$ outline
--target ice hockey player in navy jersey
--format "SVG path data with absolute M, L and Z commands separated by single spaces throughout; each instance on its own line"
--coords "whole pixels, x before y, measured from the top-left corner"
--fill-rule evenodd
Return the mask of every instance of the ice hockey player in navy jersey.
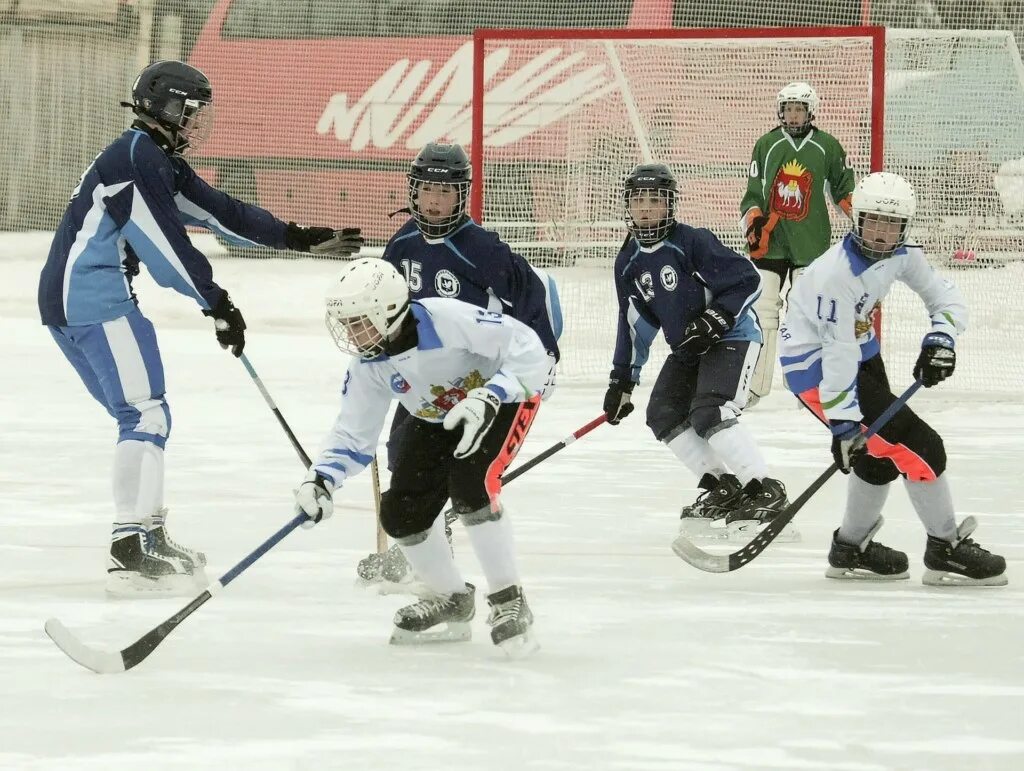
M 91 394 L 119 424 L 113 472 L 115 514 L 109 557 L 107 590 L 113 594 L 191 593 L 203 582 L 204 555 L 174 542 L 167 533 L 164 500 L 164 448 L 171 429 L 171 413 L 166 399 L 163 366 L 153 325 L 140 311 L 130 282 L 144 264 L 156 282 L 194 299 L 204 314 L 214 320 L 216 337 L 223 348 L 242 354 L 246 322 L 226 291 L 214 282 L 209 260 L 191 244 L 185 226 L 203 226 L 238 244 L 344 256 L 357 252 L 362 241 L 359 230 L 301 226 L 280 221 L 266 211 L 234 199 L 206 184 L 182 156 L 197 147 L 212 129 L 212 85 L 202 72 L 179 61 L 159 61 L 142 70 L 133 87 L 130 107 L 137 116 L 131 127 L 99 154 L 82 175 L 57 230 L 39 282 L 38 299 L 42 321 Z
M 876 310 L 897 279 L 918 294 L 927 308 L 928 329 L 912 374 L 926 387 L 936 386 L 954 373 L 956 339 L 966 326 L 967 309 L 961 293 L 930 266 L 922 248 L 907 241 L 916 210 L 916 197 L 911 185 L 899 175 L 881 171 L 862 178 L 852 194 L 852 231 L 809 266 L 790 294 L 788 315 L 780 332 L 782 365 L 787 387 L 832 431 L 831 448 L 836 465 L 849 476 L 846 510 L 839 528 L 834 532 L 826 575 L 833 578 L 907 579 L 908 556 L 873 539 L 883 525 L 882 510 L 893 481 L 902 476 L 908 496 L 927 533 L 923 582 L 930 585 L 1006 585 L 1005 559 L 986 550 L 970 537 L 977 525 L 974 516 L 965 517 L 958 527 L 946 470 L 946 453 L 941 436 L 906 405 L 865 444 L 863 433 L 896 399 L 890 388 L 873 322 Z
M 381 500 L 381 521 L 429 592 L 423 599 L 396 612 L 391 643 L 399 644 L 470 639 L 470 622 L 475 615 L 474 587 L 461 576 L 447 540 L 440 505 L 449 496 L 487 579 L 492 641 L 514 657 L 535 648 L 530 632 L 533 618 L 524 595 L 516 563 L 507 511 L 500 502 L 500 477 L 520 447 L 533 420 L 551 366 L 544 346 L 534 331 L 512 317 L 449 298 L 427 298 L 412 302 L 406 282 L 394 267 L 380 259 L 360 259 L 344 267 L 327 297 L 327 326 L 340 349 L 354 355 L 343 380 L 340 409 L 328 441 L 296 493 L 297 509 L 317 522 L 333 513 L 332 496 L 343 483 L 369 465 L 392 400 L 400 402 L 412 417 L 395 441 L 391 483 Z
M 761 288 L 760 276 L 750 260 L 726 248 L 709 230 L 694 228 L 675 220 L 678 183 L 666 164 L 639 164 L 625 179 L 623 199 L 625 220 L 630 234 L 615 260 L 614 279 L 619 308 L 617 339 L 604 411 L 613 425 L 632 413 L 631 395 L 649 355 L 649 347 L 660 328 L 671 350 L 653 386 L 647 409 L 647 425 L 695 475 L 703 492 L 696 503 L 683 509 L 680 538 L 713 535 L 750 535 L 788 504 L 783 484 L 768 476 L 767 465 L 752 435 L 738 420 L 748 397 L 749 380 L 760 350 L 761 332 L 753 307 Z
M 531 327 L 538 334 L 552 360 L 552 382 L 545 390 L 545 399 L 552 393 L 554 368 L 559 353 L 557 340 L 562 330 L 561 308 L 554 280 L 515 252 L 495 233 L 478 225 L 466 211 L 471 183 L 471 163 L 461 145 L 430 142 L 415 156 L 408 175 L 408 210 L 411 216 L 390 240 L 382 256 L 405 276 L 412 298 L 450 297 L 496 312 L 508 314 Z M 371 554 L 358 563 L 357 571 L 363 583 L 398 582 L 411 578 L 399 549 L 392 547 L 385 555 Z M 410 419 L 407 412 L 400 405 L 391 426 L 389 448 Z

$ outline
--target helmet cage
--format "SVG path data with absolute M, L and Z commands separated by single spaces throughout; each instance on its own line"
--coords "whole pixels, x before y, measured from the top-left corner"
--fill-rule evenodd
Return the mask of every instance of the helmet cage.
M 901 247 L 905 244 L 908 237 L 911 218 L 884 212 L 872 211 L 856 211 L 852 232 L 853 238 L 863 256 L 873 262 L 889 258 Z M 880 230 L 888 236 L 896 236 L 885 240 L 894 242 L 892 246 L 880 247 L 876 240 L 868 241 L 864 236 L 864 227 L 869 216 L 876 218 L 872 223 L 876 233 Z
M 408 177 L 408 196 L 409 208 L 419 230 L 428 238 L 442 238 L 448 235 L 456 229 L 464 218 L 471 184 L 469 180 L 460 181 L 440 180 L 432 180 L 414 170 Z M 419 198 L 421 187 L 425 184 L 445 185 L 455 189 L 457 196 L 455 204 L 450 213 L 432 222 L 422 210 L 419 205 Z
M 651 246 L 665 239 L 675 224 L 675 210 L 677 194 L 675 190 L 663 187 L 627 187 L 623 195 L 624 218 L 628 230 L 641 246 Z M 636 221 L 630 208 L 630 200 L 642 196 L 650 196 L 664 202 L 666 206 L 666 216 L 654 223 L 641 224 Z

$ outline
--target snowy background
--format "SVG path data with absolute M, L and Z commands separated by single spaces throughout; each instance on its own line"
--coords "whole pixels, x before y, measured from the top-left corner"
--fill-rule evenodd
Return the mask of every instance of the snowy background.
M 186 604 L 187 599 L 116 602 L 102 594 L 111 509 L 109 476 L 116 426 L 90 397 L 36 318 L 36 283 L 49 235 L 0 238 L 0 685 L 0 769 L 109 769 L 586 769 L 1018 769 L 1024 767 L 1024 480 L 1024 405 L 976 396 L 960 401 L 931 391 L 914 398 L 914 407 L 946 437 L 951 483 L 961 513 L 979 516 L 978 541 L 1007 558 L 1010 583 L 1006 588 L 932 589 L 919 584 L 925 536 L 901 488 L 891 494 L 880 541 L 909 552 L 912 580 L 881 585 L 827 580 L 825 554 L 843 508 L 844 481 L 833 479 L 795 519 L 804 541 L 770 547 L 756 562 L 730 575 L 702 574 L 671 554 L 679 506 L 695 498 L 695 480 L 646 430 L 640 411 L 618 427 L 602 427 L 507 487 L 524 580 L 543 650 L 529 661 L 505 662 L 489 642 L 480 593 L 472 643 L 415 649 L 388 646 L 392 613 L 406 600 L 355 588 L 355 563 L 375 546 L 369 474 L 356 478 L 337 495 L 336 516 L 323 527 L 297 531 L 178 628 L 149 659 L 127 674 L 99 677 L 70 662 L 43 634 L 43 620 L 56 615 L 89 644 L 121 649 Z M 191 302 L 137 279 L 143 310 L 157 323 L 174 423 L 167 455 L 167 500 L 173 537 L 208 554 L 210 577 L 221 575 L 292 516 L 291 491 L 304 474 L 295 453 L 241 365 L 217 347 L 210 324 Z M 321 296 L 336 267 L 316 261 L 242 261 L 217 258 L 214 275 L 230 291 L 249 322 L 247 355 L 308 452 L 315 453 L 333 418 L 344 361 L 323 329 Z M 744 417 L 793 498 L 828 466 L 828 436 L 787 394 L 778 393 Z M 601 413 L 602 383 L 564 384 L 542 410 L 519 461 L 558 441 Z M 463 533 L 456 525 L 456 553 L 468 579 L 484 585 Z M 909 383 L 909 372 L 893 372 L 895 388 Z M 641 410 L 654 372 L 638 390 Z

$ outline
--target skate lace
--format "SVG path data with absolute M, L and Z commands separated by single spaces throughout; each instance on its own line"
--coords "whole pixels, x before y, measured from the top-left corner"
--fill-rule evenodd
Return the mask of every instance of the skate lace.
M 985 554 L 991 554 L 991 552 L 980 545 L 972 539 L 968 538 L 964 538 L 958 545 L 957 548 L 966 547 L 971 550 Z
M 492 610 L 491 620 L 491 624 L 495 626 L 499 625 L 507 621 L 513 621 L 517 620 L 520 614 L 522 605 L 522 596 L 509 602 L 494 606 Z
M 410 606 L 406 610 L 407 614 L 422 619 L 440 612 L 446 609 L 451 603 L 450 598 L 438 598 L 434 599 L 424 599 Z

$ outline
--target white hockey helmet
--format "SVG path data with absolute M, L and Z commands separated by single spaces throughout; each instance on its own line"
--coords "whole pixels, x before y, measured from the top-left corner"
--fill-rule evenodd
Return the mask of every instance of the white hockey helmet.
M 816 116 L 820 105 L 820 100 L 814 88 L 806 82 L 791 82 L 784 87 L 777 93 L 777 114 L 784 131 L 795 136 L 800 136 L 807 132 Z M 806 120 L 801 126 L 795 127 L 788 126 L 784 118 L 784 105 L 792 102 L 801 103 L 805 105 L 808 114 Z
M 327 292 L 325 321 L 332 338 L 341 350 L 370 360 L 381 354 L 387 341 L 397 332 L 409 311 L 410 301 L 408 284 L 390 263 L 378 258 L 360 258 L 345 265 Z
M 907 241 L 910 225 L 916 213 L 916 196 L 910 184 L 902 176 L 888 172 L 876 172 L 862 177 L 853 191 L 851 204 L 853 224 L 852 229 L 853 237 L 864 256 L 872 260 L 886 259 Z M 865 223 L 872 214 L 868 223 L 872 232 L 865 234 Z

